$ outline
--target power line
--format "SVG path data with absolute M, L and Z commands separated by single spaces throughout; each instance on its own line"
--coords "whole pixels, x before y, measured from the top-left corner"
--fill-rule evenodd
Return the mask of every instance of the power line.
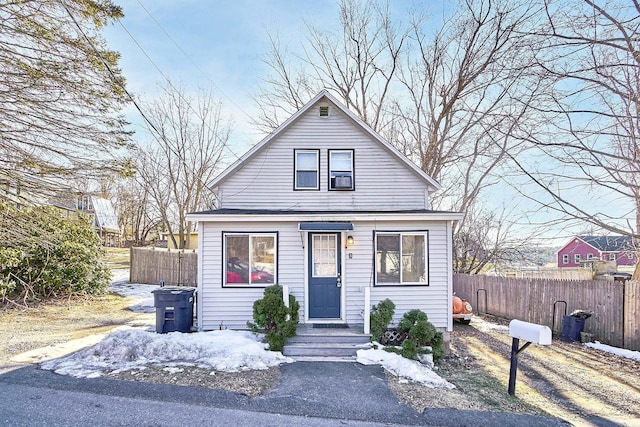
M 250 120 L 253 120 L 253 117 L 248 114 L 245 110 L 236 103 L 232 97 L 227 96 L 223 90 L 216 84 L 214 80 L 209 77 L 198 65 L 193 59 L 175 40 L 156 19 L 142 3 L 140 0 L 137 0 L 137 2 L 140 6 L 154 22 L 158 27 L 174 45 L 204 77 L 206 77 L 211 83 L 221 94 L 225 98 Z
M 91 39 L 86 34 L 76 19 L 66 5 L 61 1 L 59 1 L 71 19 L 81 35 L 96 54 L 108 72 L 111 78 L 124 92 L 131 101 L 149 127 L 153 130 L 152 137 L 162 144 L 164 139 L 161 132 L 156 127 L 153 122 L 149 119 L 135 99 L 120 80 L 118 79 L 110 65 L 104 58 L 102 54 L 96 47 Z M 175 155 L 179 158 L 182 157 L 173 148 L 170 144 L 164 143 L 165 146 Z M 180 92 L 176 90 L 179 95 L 185 102 L 189 109 L 193 109 L 190 103 L 186 101 Z M 207 123 L 206 125 L 213 133 L 213 131 Z M 223 146 L 224 147 L 228 148 L 226 141 Z M 229 150 L 233 155 L 237 156 L 233 151 Z M 176 88 L 169 82 L 170 86 Z M 203 183 L 206 187 L 206 183 Z
M 145 50 L 131 33 L 119 19 L 118 23 L 153 66 L 157 70 L 164 80 L 186 104 L 191 111 L 199 117 L 199 113 L 193 109 L 190 102 L 186 100 L 180 90 L 177 89 L 169 77 L 162 70 Z M 230 148 L 228 144 L 225 143 L 224 148 L 237 159 L 240 159 L 240 156 Z M 146 116 L 141 111 L 139 107 L 134 100 L 134 104 L 143 116 L 145 122 L 150 123 Z M 157 132 L 155 126 L 151 125 L 153 130 Z M 133 100 L 132 96 L 127 92 L 128 96 Z M 218 88 L 212 80 L 211 82 L 215 87 Z M 241 111 L 246 115 L 245 111 L 239 110 Z M 208 124 L 206 126 L 211 130 Z M 226 95 L 220 91 L 225 97 Z

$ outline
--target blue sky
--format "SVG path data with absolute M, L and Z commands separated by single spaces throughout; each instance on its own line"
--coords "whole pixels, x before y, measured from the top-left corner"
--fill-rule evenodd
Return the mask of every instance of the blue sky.
M 190 88 L 205 87 L 213 83 L 217 96 L 223 100 L 226 112 L 234 122 L 232 149 L 235 155 L 240 155 L 264 136 L 247 123 L 257 114 L 251 96 L 269 70 L 261 60 L 268 50 L 268 34 L 278 35 L 283 43 L 294 45 L 304 36 L 305 21 L 321 29 L 338 28 L 338 0 L 319 0 L 313 1 L 279 0 L 266 1 L 250 0 L 115 0 L 123 9 L 126 18 L 107 27 L 104 34 L 109 47 L 121 53 L 120 65 L 126 78 L 129 91 L 138 96 L 152 96 L 157 93 L 157 85 L 163 81 L 163 75 Z M 511 206 L 515 203 L 528 203 L 507 187 L 497 199 L 489 199 L 497 206 Z M 149 139 L 141 127 L 142 119 L 132 106 L 125 111 L 137 134 L 134 138 L 142 140 Z M 442 17 L 442 9 L 449 4 L 447 0 L 431 0 L 429 6 L 435 23 Z M 413 0 L 392 1 L 392 14 L 402 13 L 411 7 Z M 570 237 L 568 230 L 557 230 L 560 241 Z M 547 215 L 539 212 L 534 221 L 543 221 Z M 602 196 L 591 195 L 592 200 L 602 200 Z M 549 237 L 558 238 L 553 232 Z
M 120 23 L 109 24 L 104 33 L 109 47 L 121 53 L 120 65 L 126 78 L 129 91 L 138 96 L 144 95 L 151 96 L 157 92 L 157 85 L 164 80 L 163 74 L 172 80 L 194 88 L 198 86 L 207 87 L 212 83 L 217 94 L 224 102 L 227 113 L 232 116 L 235 124 L 233 143 L 241 153 L 264 137 L 246 122 L 257 115 L 251 95 L 269 71 L 262 59 L 269 48 L 268 34 L 277 35 L 282 43 L 298 46 L 305 33 L 305 22 L 324 30 L 339 29 L 338 0 L 270 0 L 115 0 L 123 9 L 125 16 Z M 415 4 L 424 9 L 425 2 L 418 0 L 398 0 L 391 3 L 391 15 L 405 14 Z M 442 7 L 449 4 L 448 0 L 428 0 L 428 8 L 436 18 L 442 16 Z M 132 123 L 142 123 L 139 116 L 131 106 L 126 113 Z M 137 125 L 134 130 L 141 132 L 141 127 Z
M 240 148 L 248 148 L 262 137 L 245 123 L 256 113 L 250 95 L 268 71 L 261 59 L 268 49 L 268 34 L 278 34 L 283 41 L 294 40 L 302 35 L 305 20 L 318 25 L 334 25 L 337 17 L 337 4 L 334 0 L 304 1 L 282 0 L 271 1 L 225 0 L 216 1 L 122 0 L 117 2 L 124 9 L 125 17 L 121 22 L 110 25 L 104 33 L 109 47 L 121 53 L 120 65 L 126 78 L 129 91 L 137 95 L 153 96 L 157 91 L 157 85 L 164 80 L 163 74 L 172 80 L 192 88 L 213 84 L 217 95 L 223 100 L 227 113 L 232 116 L 235 123 L 234 142 Z M 140 117 L 130 108 L 127 115 L 133 123 L 140 123 Z M 137 132 L 141 131 L 140 126 L 134 126 Z

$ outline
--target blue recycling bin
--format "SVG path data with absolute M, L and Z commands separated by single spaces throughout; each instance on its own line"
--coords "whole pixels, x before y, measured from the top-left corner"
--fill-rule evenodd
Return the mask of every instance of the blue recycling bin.
M 181 332 L 190 332 L 193 321 L 193 309 L 195 288 L 187 287 L 173 287 L 162 287 L 153 291 L 154 297 L 154 305 L 156 309 L 156 333 Z
M 585 320 L 592 316 L 594 313 L 589 310 L 576 309 L 569 315 L 563 316 L 561 334 L 560 338 L 564 341 L 571 342 L 580 341 L 581 336 L 580 336 L 584 329 L 585 324 Z

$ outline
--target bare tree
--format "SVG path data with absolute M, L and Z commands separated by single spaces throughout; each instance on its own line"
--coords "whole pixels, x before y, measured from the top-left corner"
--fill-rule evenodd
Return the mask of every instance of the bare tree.
M 521 264 L 523 260 L 523 253 L 529 250 L 530 236 L 521 236 L 514 233 L 514 227 L 517 223 L 516 219 L 521 215 L 512 207 L 504 207 L 491 209 L 481 208 L 479 203 L 474 203 L 466 213 L 466 220 L 455 234 L 453 247 L 454 267 L 457 273 L 478 274 L 492 267 L 503 265 Z
M 528 1 L 512 0 L 493 1 L 485 0 L 463 2 L 434 34 L 425 13 L 415 12 L 407 23 L 394 23 L 385 4 L 342 0 L 339 4 L 341 31 L 338 36 L 331 36 L 308 26 L 307 46 L 298 58 L 273 40 L 267 63 L 274 72 L 258 98 L 269 111 L 268 118 L 275 118 L 275 105 L 285 104 L 289 113 L 298 108 L 321 87 L 334 91 L 366 122 L 389 140 L 431 176 L 442 183 L 444 190 L 431 200 L 435 208 L 471 211 L 480 194 L 502 180 L 498 172 L 509 159 L 507 153 L 514 155 L 525 149 L 527 135 L 538 120 L 531 105 L 540 102 L 545 89 L 544 82 L 532 68 L 535 39 L 527 34 L 533 18 L 545 9 L 532 7 Z M 463 234 L 483 226 L 465 223 L 481 217 L 470 215 L 458 224 L 456 232 Z M 482 251 L 487 257 L 496 251 Z M 262 121 L 266 128 L 274 123 Z M 461 237 L 459 243 L 470 241 Z M 464 265 L 462 269 L 468 271 L 471 267 Z
M 332 90 L 356 113 L 376 131 L 382 126 L 385 110 L 400 62 L 404 44 L 408 34 L 408 28 L 399 28 L 392 22 L 388 4 L 381 2 L 360 2 L 356 0 L 340 0 L 339 7 L 341 32 L 335 33 L 315 27 L 307 22 L 307 36 L 299 54 L 291 54 L 276 36 L 270 36 L 270 49 L 264 61 L 272 69 L 272 76 L 265 79 L 265 84 L 254 98 L 261 111 L 257 124 L 268 132 L 278 126 L 282 120 L 295 112 L 322 89 Z M 295 63 L 291 64 L 292 56 Z
M 148 146 L 139 148 L 137 173 L 157 208 L 163 223 L 176 247 L 183 248 L 188 247 L 188 234 L 194 230 L 192 224 L 186 220 L 186 213 L 210 207 L 209 192 L 205 186 L 217 173 L 223 153 L 223 149 L 227 143 L 230 135 L 230 126 L 223 116 L 221 103 L 213 95 L 211 90 L 199 90 L 197 96 L 192 97 L 186 94 L 184 90 L 169 83 L 163 87 L 163 92 L 160 98 L 148 104 L 150 124 L 147 129 L 154 139 Z
M 151 197 L 150 190 L 144 184 L 140 176 L 133 177 L 121 180 L 113 191 L 114 207 L 118 215 L 118 222 L 119 226 L 122 231 L 122 239 L 136 246 L 143 246 L 149 239 L 151 234 L 156 230 L 162 221 L 154 202 Z
M 543 194 L 532 195 L 523 191 L 522 195 L 538 202 L 564 220 L 595 225 L 602 230 L 640 238 L 640 147 L 638 143 L 640 80 L 640 3 L 612 0 L 601 2 L 590 0 L 575 0 L 570 2 L 545 3 L 545 24 L 534 33 L 542 41 L 537 53 L 537 65 L 543 74 L 553 82 L 553 106 L 538 113 L 548 118 L 546 127 L 548 131 L 530 135 L 530 141 L 547 159 L 547 166 L 538 168 L 514 158 L 513 162 L 540 188 Z M 640 280 L 640 272 L 637 268 L 635 278 Z
M 525 151 L 527 146 L 523 137 L 537 120 L 535 110 L 530 107 L 544 101 L 545 84 L 531 68 L 535 46 L 531 38 L 523 34 L 530 22 L 540 11 L 525 2 L 508 1 L 502 2 L 477 1 L 466 3 L 431 37 L 419 22 L 414 22 L 411 38 L 413 48 L 400 72 L 400 78 L 409 102 L 396 102 L 394 128 L 387 132 L 388 138 L 433 177 L 443 183 L 444 190 L 433 199 L 434 205 L 467 213 L 456 227 L 457 252 L 473 255 L 469 258 L 457 257 L 456 271 L 476 272 L 500 253 L 499 243 L 504 241 L 504 236 L 495 242 L 491 250 L 478 250 L 479 246 L 485 247 L 491 243 L 474 240 L 488 224 L 497 229 L 505 228 L 494 214 L 473 215 L 481 208 L 474 205 L 489 188 L 502 182 L 504 168 L 510 157 Z

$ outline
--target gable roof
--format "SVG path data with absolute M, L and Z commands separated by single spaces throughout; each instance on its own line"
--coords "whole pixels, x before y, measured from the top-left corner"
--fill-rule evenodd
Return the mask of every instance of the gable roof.
M 577 236 L 580 240 L 602 252 L 614 252 L 634 250 L 633 239 L 629 236 Z
M 221 184 L 235 172 L 243 166 L 258 153 L 264 149 L 274 140 L 316 104 L 324 98 L 325 98 L 342 112 L 375 141 L 385 148 L 388 152 L 399 160 L 410 170 L 425 181 L 433 191 L 441 189 L 441 185 L 435 180 L 428 175 L 399 151 L 385 139 L 376 132 L 343 104 L 339 101 L 326 90 L 323 90 L 266 137 L 243 155 L 235 162 L 229 166 L 206 186 L 212 190 L 217 186 Z

